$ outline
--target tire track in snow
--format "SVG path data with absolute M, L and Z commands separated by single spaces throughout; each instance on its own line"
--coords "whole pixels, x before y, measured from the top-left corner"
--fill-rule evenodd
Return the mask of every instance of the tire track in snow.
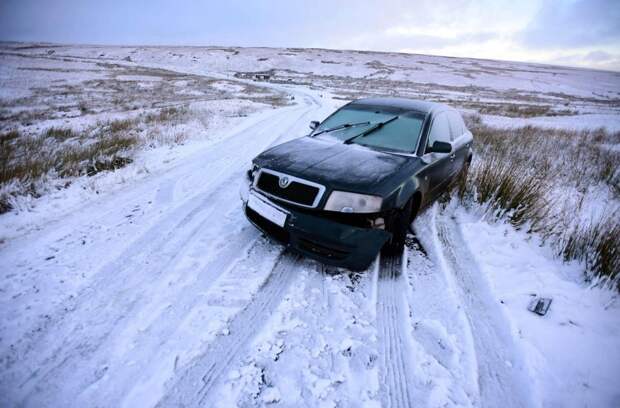
M 415 358 L 419 388 L 417 389 L 416 400 L 424 402 L 418 406 L 430 405 L 432 400 L 433 406 L 480 406 L 477 382 L 477 368 L 471 328 L 455 290 L 455 284 L 441 271 L 440 260 L 433 242 L 431 211 L 427 211 L 420 214 L 415 223 L 415 235 L 408 237 L 406 256 L 407 262 L 405 278 L 407 282 L 407 298 L 411 314 L 412 336 L 416 351 Z
M 196 281 L 191 282 L 191 293 L 186 293 L 181 296 L 176 296 L 169 301 L 169 306 L 154 319 L 145 330 L 149 334 L 141 337 L 134 347 L 140 353 L 146 353 L 150 351 L 156 355 L 160 350 L 175 334 L 178 328 L 176 324 L 167 324 L 167 322 L 180 322 L 187 313 L 200 301 L 202 297 L 212 286 L 220 276 L 225 274 L 240 259 L 247 256 L 258 241 L 259 232 L 248 226 L 214 258 L 203 267 L 199 273 Z M 135 383 L 132 383 L 141 371 L 150 371 L 156 369 L 159 362 L 152 356 L 145 356 L 144 360 L 149 362 L 145 365 L 136 364 L 132 367 L 127 367 L 120 373 L 125 380 L 117 378 L 116 382 L 123 384 L 123 391 L 114 396 L 109 397 L 112 402 L 128 394 Z M 161 346 L 153 350 L 147 348 L 149 342 L 155 339 Z M 121 406 L 119 402 L 112 405 Z
M 380 256 L 379 267 L 379 275 L 377 291 L 377 323 L 379 335 L 380 353 L 380 375 L 383 407 L 410 407 L 414 405 L 413 385 L 412 381 L 413 375 L 410 358 L 412 354 L 407 332 L 405 328 L 408 320 L 408 309 L 403 292 L 405 283 L 402 278 L 403 266 L 403 256 L 401 254 L 390 256 Z
M 21 352 L 23 358 L 35 350 L 43 340 L 48 350 L 37 350 L 37 355 L 33 355 L 31 366 L 36 367 L 27 378 L 18 383 L 20 398 L 38 398 L 55 389 L 54 384 L 70 372 L 77 370 L 88 358 L 97 358 L 97 350 L 109 339 L 115 328 L 132 315 L 132 310 L 139 306 L 139 297 L 136 293 L 143 293 L 144 275 L 151 282 L 155 281 L 162 272 L 172 267 L 183 255 L 188 244 L 212 219 L 214 215 L 218 218 L 222 211 L 230 207 L 230 202 L 237 202 L 237 183 L 232 181 L 241 177 L 241 173 L 222 179 L 221 175 L 228 173 L 231 168 L 240 166 L 238 161 L 232 161 L 218 172 L 199 197 L 187 200 L 153 225 L 117 257 L 98 272 L 94 281 L 76 297 L 62 304 L 62 308 L 47 321 L 43 330 L 30 337 L 30 342 L 24 344 L 25 350 Z M 60 324 L 68 327 L 61 331 L 69 335 L 61 339 L 47 339 L 50 335 L 46 329 L 53 327 L 56 332 Z M 274 125 L 272 121 L 261 121 L 259 128 L 251 127 L 241 133 L 245 134 L 255 129 L 255 133 L 268 133 L 269 127 L 262 129 L 263 125 Z M 66 319 L 77 310 L 92 321 Z M 86 386 L 99 380 L 96 374 L 93 379 L 83 378 L 79 383 Z M 279 120 L 293 123 L 286 130 L 298 124 L 298 119 L 291 121 L 288 115 Z M 131 273 L 145 268 L 149 269 L 149 274 Z M 253 144 L 246 144 L 244 151 L 251 153 Z M 246 240 L 232 247 L 246 246 L 250 243 Z M 216 275 L 222 273 L 226 266 L 216 262 L 215 266 L 223 266 Z M 221 205 L 214 207 L 209 205 L 212 200 Z M 106 288 L 104 292 L 90 288 Z M 31 395 L 32 386 L 36 389 L 35 395 Z M 302 117 L 306 115 L 309 107 L 305 108 Z M 169 328 L 165 331 L 169 333 L 173 330 Z M 115 311 L 123 313 L 120 317 Z M 218 277 L 210 273 L 211 278 Z M 230 258 L 230 264 L 235 260 Z
M 527 371 L 523 358 L 516 346 L 508 324 L 491 292 L 489 285 L 479 269 L 461 234 L 458 224 L 446 215 L 435 217 L 435 244 L 443 255 L 443 268 L 445 274 L 451 274 L 458 287 L 461 304 L 465 310 L 471 329 L 478 368 L 478 382 L 481 406 L 486 407 L 530 407 L 535 406 L 530 390 Z
M 293 270 L 299 263 L 299 256 L 290 254 L 286 251 L 280 256 L 266 280 L 249 304 L 232 319 L 228 326 L 229 334 L 224 336 L 220 336 L 208 346 L 207 350 L 190 365 L 170 390 L 156 405 L 160 407 L 175 406 L 211 406 L 209 402 L 210 392 L 219 382 L 224 374 L 243 357 L 243 350 L 247 348 L 255 335 L 279 304 L 295 275 Z
M 201 212 L 209 209 L 208 205 L 213 199 L 213 190 L 231 183 L 236 179 L 232 177 L 222 181 L 218 179 L 229 169 L 239 164 L 237 163 L 228 163 L 224 169 L 211 176 L 212 182 L 203 187 L 201 192 L 184 200 L 183 204 L 173 208 L 155 221 L 147 230 L 143 232 L 110 261 L 106 263 L 94 277 L 92 282 L 75 298 L 68 299 L 56 313 L 52 313 L 53 317 L 62 319 L 65 314 L 73 311 L 81 297 L 90 297 L 93 291 L 92 287 L 99 287 L 114 283 L 114 276 L 118 271 L 129 269 L 128 261 L 135 266 L 136 261 L 144 263 L 144 260 L 158 254 L 161 248 L 167 244 L 180 230 Z M 110 210 L 106 211 L 101 215 L 101 209 L 95 208 L 85 213 L 89 219 L 94 214 L 99 214 L 97 222 L 106 224 L 106 217 L 120 212 L 118 205 L 112 205 Z M 265 133 L 261 126 L 269 123 L 270 117 L 259 122 L 253 126 L 240 132 L 241 136 L 253 129 L 257 132 Z M 48 319 L 43 326 L 37 325 L 36 331 L 40 337 L 53 322 Z M 148 181 L 149 186 L 154 183 L 161 184 L 161 180 Z M 111 201 L 120 201 L 116 197 Z M 237 179 L 242 176 L 239 172 Z
M 92 366 L 87 362 L 98 357 L 97 351 L 105 346 L 106 342 L 113 340 L 115 329 L 124 327 L 123 323 L 133 317 L 141 299 L 148 298 L 149 289 L 156 290 L 158 286 L 156 282 L 166 272 L 172 269 L 177 262 L 184 256 L 192 240 L 211 222 L 214 215 L 218 215 L 228 208 L 230 200 L 236 199 L 236 191 L 224 190 L 210 197 L 221 204 L 203 212 L 199 220 L 193 221 L 199 211 L 192 211 L 185 217 L 161 240 L 153 240 L 151 234 L 144 235 L 146 241 L 155 241 L 149 251 L 144 251 L 132 245 L 121 258 L 104 269 L 107 283 L 99 283 L 93 286 L 100 288 L 105 284 L 107 291 L 87 292 L 76 300 L 75 306 L 67 310 L 61 321 L 68 327 L 61 332 L 68 334 L 56 348 L 50 350 L 50 355 L 40 362 L 38 367 L 22 386 L 26 392 L 32 385 L 44 393 L 59 379 L 82 366 Z M 257 233 L 249 235 L 249 240 L 242 234 L 239 244 L 243 247 L 259 237 Z M 80 319 L 64 320 L 65 316 L 78 309 L 81 315 Z M 226 269 L 220 269 L 204 275 L 214 279 Z M 146 283 L 142 273 L 131 273 L 144 269 L 148 271 Z M 89 385 L 98 379 L 94 379 L 82 385 Z M 231 264 L 236 259 L 228 257 Z M 207 286 L 213 282 L 206 279 Z M 149 283 L 155 283 L 155 288 L 151 287 Z M 40 398 L 41 394 L 32 397 Z M 82 350 L 79 354 L 74 350 Z M 88 380 L 84 377 L 80 382 Z M 116 288 L 111 293 L 110 288 Z M 167 328 L 168 333 L 173 328 Z M 176 322 L 169 321 L 168 325 Z M 133 254 L 143 255 L 137 257 Z

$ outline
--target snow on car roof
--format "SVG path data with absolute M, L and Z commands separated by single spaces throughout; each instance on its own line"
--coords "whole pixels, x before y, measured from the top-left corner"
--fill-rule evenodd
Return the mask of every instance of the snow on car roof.
M 393 97 L 386 97 L 382 98 L 364 98 L 353 101 L 351 104 L 358 104 L 380 106 L 386 106 L 410 110 L 413 110 L 424 113 L 429 113 L 438 109 L 449 109 L 449 106 L 439 103 L 427 101 Z

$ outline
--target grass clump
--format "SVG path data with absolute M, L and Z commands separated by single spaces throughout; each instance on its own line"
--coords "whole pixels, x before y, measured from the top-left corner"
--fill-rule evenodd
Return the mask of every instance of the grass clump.
M 171 106 L 161 109 L 155 113 L 150 113 L 145 116 L 145 122 L 150 123 L 167 123 L 178 122 L 186 118 L 189 113 L 189 108 L 185 106 L 177 107 Z
M 520 166 L 497 157 L 492 157 L 476 165 L 469 174 L 475 187 L 474 199 L 481 204 L 489 204 L 498 217 L 507 216 L 512 224 L 517 227 L 529 225 L 531 231 L 535 231 L 544 224 L 550 206 L 548 201 L 545 197 L 546 184 L 543 178 L 531 171 L 523 173 L 524 169 Z M 466 189 L 461 189 L 461 194 L 464 195 Z
M 617 211 L 604 217 L 597 222 L 581 226 L 577 226 L 565 235 L 560 243 L 561 254 L 566 261 L 577 260 L 584 262 L 588 269 L 593 272 L 598 277 L 610 282 L 620 288 L 618 279 L 620 278 L 620 221 L 620 212 Z
M 512 129 L 496 128 L 485 125 L 479 116 L 475 115 L 466 121 L 475 138 L 475 150 L 467 181 L 461 182 L 456 191 L 465 204 L 474 202 L 488 208 L 494 216 L 507 218 L 516 228 L 526 227 L 528 232 L 536 232 L 556 249 L 558 255 L 567 261 L 577 260 L 583 263 L 588 271 L 588 278 L 611 282 L 620 290 L 620 206 L 593 220 L 582 207 L 585 200 L 600 200 L 590 192 L 606 191 L 615 203 L 620 199 L 620 153 L 608 147 L 620 143 L 620 133 L 611 133 L 601 129 L 593 131 L 582 131 L 546 129 L 529 126 Z
M 130 119 L 125 119 L 121 120 L 115 120 L 110 122 L 108 126 L 109 126 L 109 130 L 110 132 L 115 134 L 129 131 L 135 124 L 135 121 Z
M 9 211 L 14 207 L 11 203 L 14 198 L 21 195 L 28 195 L 36 198 L 41 195 L 38 186 L 41 180 L 47 178 L 67 178 L 85 175 L 91 176 L 101 171 L 118 169 L 132 162 L 131 156 L 135 148 L 141 141 L 129 131 L 129 124 L 124 121 L 117 121 L 104 126 L 81 133 L 68 128 L 50 128 L 37 135 L 24 135 L 17 131 L 11 131 L 0 135 L 0 185 L 2 193 L 0 195 L 0 214 Z
M 47 129 L 44 133 L 43 137 L 48 138 L 52 138 L 56 140 L 61 142 L 72 138 L 77 136 L 71 128 L 64 128 L 52 127 Z
M 114 171 L 132 163 L 134 151 L 140 146 L 170 143 L 180 144 L 185 136 L 182 132 L 170 131 L 177 126 L 182 126 L 193 117 L 187 106 L 173 106 L 160 109 L 156 112 L 131 118 L 119 119 L 106 122 L 99 122 L 89 128 L 79 131 L 66 127 L 51 127 L 37 134 L 21 133 L 15 129 L 0 134 L 0 213 L 9 211 L 14 207 L 11 203 L 18 196 L 29 196 L 37 198 L 51 187 L 49 181 L 82 176 L 93 176 L 103 171 Z M 69 179 L 60 185 L 69 185 Z M 149 130 L 145 138 L 145 128 Z

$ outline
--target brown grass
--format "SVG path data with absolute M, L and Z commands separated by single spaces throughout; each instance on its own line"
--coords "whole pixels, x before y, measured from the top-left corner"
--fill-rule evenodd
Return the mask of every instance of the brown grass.
M 187 106 L 164 107 L 158 111 L 131 118 L 102 122 L 80 132 L 67 127 L 51 127 L 36 135 L 26 134 L 13 130 L 0 134 L 0 209 L 0 213 L 10 211 L 12 199 L 21 195 L 38 197 L 44 193 L 41 180 L 58 178 L 65 179 L 86 175 L 91 176 L 103 171 L 113 171 L 123 167 L 132 162 L 132 157 L 136 149 L 144 144 L 153 145 L 173 143 L 177 144 L 183 142 L 183 135 L 177 134 L 172 138 L 158 137 L 160 125 L 181 124 L 193 118 Z M 206 120 L 200 116 L 199 120 Z
M 610 133 L 603 130 L 587 131 L 553 130 L 528 126 L 515 129 L 503 129 L 490 127 L 483 124 L 479 116 L 468 117 L 468 125 L 475 137 L 475 154 L 467 182 L 458 184 L 458 195 L 466 204 L 473 202 L 486 206 L 497 217 L 506 218 L 518 228 L 527 227 L 529 232 L 536 232 L 556 248 L 558 255 L 567 261 L 576 260 L 583 262 L 589 272 L 588 278 L 604 278 L 620 288 L 620 210 L 615 211 L 599 220 L 583 225 L 584 221 L 577 218 L 581 205 L 591 187 L 606 186 L 620 200 L 620 153 L 608 150 L 604 145 L 620 143 L 620 133 Z M 562 198 L 567 191 L 571 192 L 575 197 Z
M 62 142 L 77 136 L 71 128 L 62 128 L 52 127 L 47 129 L 44 133 L 44 138 L 52 138 L 57 141 Z
M 135 121 L 131 119 L 126 119 L 122 120 L 115 120 L 109 123 L 109 130 L 110 132 L 115 134 L 128 131 L 135 125 Z
M 617 211 L 608 215 L 597 222 L 583 226 L 578 226 L 568 233 L 563 238 L 560 247 L 563 258 L 568 261 L 576 259 L 585 263 L 588 269 L 618 285 L 620 289 L 618 281 L 620 277 L 620 221 L 620 212 Z
M 110 125 L 93 131 L 97 134 L 78 134 L 70 128 L 50 128 L 38 135 L 21 135 L 17 130 L 0 135 L 0 187 L 12 184 L 19 186 L 10 192 L 3 192 L 0 198 L 0 213 L 12 210 L 11 198 L 20 195 L 30 195 L 36 198 L 42 194 L 36 187 L 36 182 L 49 175 L 54 174 L 61 178 L 65 178 L 86 175 L 93 175 L 100 171 L 117 169 L 131 162 L 131 155 L 134 149 L 140 142 L 138 138 L 124 131 L 128 128 L 113 121 Z M 71 141 L 78 138 L 77 143 Z M 108 128 L 108 132 L 103 131 Z
M 474 199 L 480 203 L 489 203 L 498 217 L 506 216 L 514 226 L 519 227 L 528 225 L 530 231 L 537 231 L 544 226 L 546 218 L 549 212 L 550 204 L 544 195 L 547 190 L 547 183 L 545 179 L 534 172 L 529 171 L 525 172 L 522 166 L 504 160 L 498 156 L 492 157 L 477 164 L 470 172 L 470 178 L 475 187 Z M 467 191 L 462 189 L 462 195 Z
M 148 123 L 156 122 L 157 123 L 165 123 L 180 122 L 187 118 L 190 109 L 186 106 L 171 106 L 160 109 L 157 113 L 150 113 L 145 116 L 144 120 Z

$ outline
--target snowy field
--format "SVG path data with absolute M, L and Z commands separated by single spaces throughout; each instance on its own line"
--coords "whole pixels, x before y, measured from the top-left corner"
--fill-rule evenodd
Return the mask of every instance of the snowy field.
M 378 259 L 367 271 L 357 273 L 331 268 L 291 254 L 266 239 L 244 219 L 238 185 L 252 158 L 267 147 L 306 134 L 310 120 L 320 120 L 351 98 L 370 95 L 395 95 L 444 101 L 492 126 L 513 127 L 529 124 L 547 128 L 620 130 L 620 73 L 518 63 L 370 52 L 259 48 L 67 46 L 5 43 L 0 45 L 0 130 L 6 143 L 47 137 L 46 129 L 64 127 L 75 133 L 40 148 L 44 154 L 55 155 L 60 147 L 88 145 L 117 131 L 135 142 L 117 153 L 128 160 L 115 170 L 64 175 L 53 168 L 31 183 L 13 182 L 0 186 L 11 207 L 0 217 L 0 406 L 61 407 L 240 406 L 339 407 L 620 407 L 620 308 L 617 291 L 586 281 L 582 262 L 563 262 L 541 238 L 453 200 L 432 206 L 417 218 L 403 258 Z M 618 208 L 618 194 L 585 194 L 589 206 Z M 549 313 L 542 318 L 526 309 L 536 295 L 554 298 Z M 618 152 L 620 141 L 611 141 L 605 147 Z

